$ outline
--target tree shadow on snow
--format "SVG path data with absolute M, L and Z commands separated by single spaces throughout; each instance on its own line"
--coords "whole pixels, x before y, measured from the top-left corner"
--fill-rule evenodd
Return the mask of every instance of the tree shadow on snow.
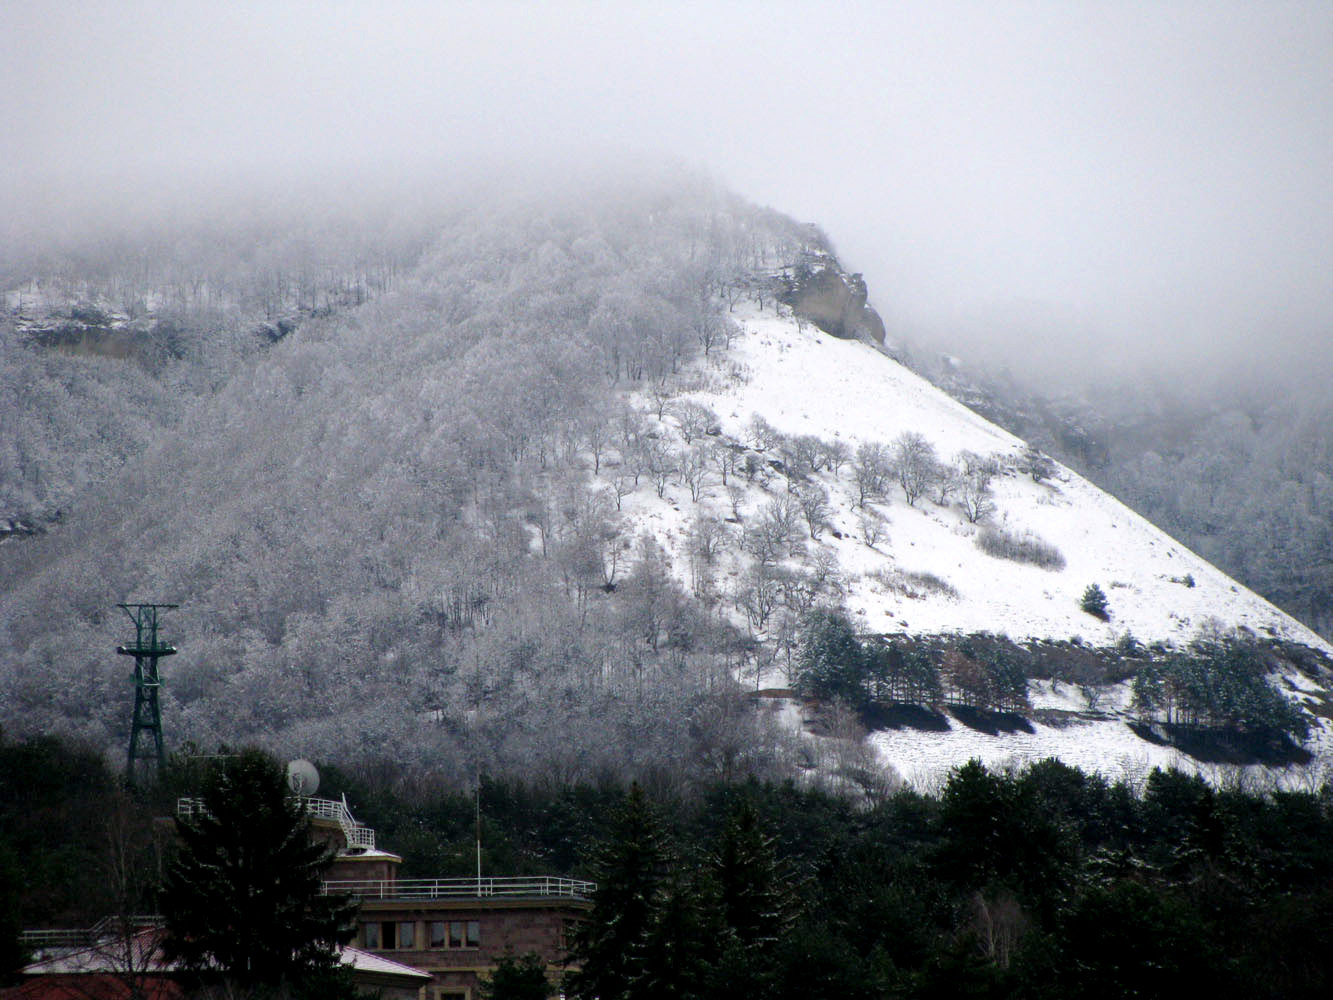
M 861 723 L 869 730 L 895 729 L 909 729 L 926 732 L 942 732 L 950 730 L 948 719 L 942 714 L 920 705 L 904 704 L 891 704 L 887 705 L 872 705 L 861 712 Z
M 1143 740 L 1161 746 L 1172 747 L 1203 763 L 1238 765 L 1259 764 L 1269 766 L 1299 765 L 1309 763 L 1313 758 L 1312 753 L 1286 736 L 1184 726 L 1151 725 L 1136 721 L 1127 723 L 1130 729 Z
M 1004 733 L 1022 732 L 1032 734 L 1035 730 L 1030 722 L 1021 715 L 1010 712 L 1001 712 L 962 706 L 953 706 L 949 712 L 961 723 L 971 729 L 992 736 Z

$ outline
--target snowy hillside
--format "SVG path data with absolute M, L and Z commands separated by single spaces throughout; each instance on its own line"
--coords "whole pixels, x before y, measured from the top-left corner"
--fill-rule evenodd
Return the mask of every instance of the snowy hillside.
M 847 605 L 866 632 L 1004 632 L 1014 639 L 1079 637 L 1093 645 L 1110 645 L 1127 632 L 1142 642 L 1183 643 L 1209 620 L 1333 652 L 1316 634 L 1227 576 L 1075 473 L 1059 466 L 1051 480 L 1039 483 L 1017 470 L 1026 447 L 1022 441 L 990 423 L 866 343 L 836 339 L 790 317 L 752 311 L 737 316 L 744 332 L 720 363 L 730 374 L 722 391 L 687 392 L 683 397 L 707 404 L 717 413 L 723 436 L 748 443 L 751 418 L 758 415 L 784 433 L 842 439 L 853 448 L 864 441 L 889 443 L 903 431 L 919 431 L 945 460 L 964 451 L 997 456 L 1006 464 L 993 483 L 995 512 L 978 524 L 971 524 L 954 503 L 944 507 L 925 495 L 909 506 L 895 486 L 875 509 L 885 517 L 885 536 L 869 547 L 858 519 L 855 489 L 848 470 L 819 477 L 832 496 L 831 524 L 843 537 L 825 534 L 815 543 L 836 555 L 847 589 Z M 641 489 L 624 506 L 686 562 L 681 546 L 694 505 L 680 487 L 671 485 L 663 502 Z M 975 537 L 988 524 L 1016 533 L 1029 531 L 1059 549 L 1067 564 L 1055 571 L 983 554 Z M 950 585 L 952 594 L 922 590 L 908 598 L 870 577 L 877 571 L 932 574 Z M 1108 595 L 1111 615 L 1105 623 L 1079 609 L 1079 597 L 1090 583 L 1098 583 Z M 699 503 L 720 516 L 729 512 L 729 499 L 718 482 Z M 768 489 L 751 488 L 744 503 L 752 509 L 783 486 L 780 479 Z
M 1247 630 L 1245 685 L 1192 686 L 1187 723 L 1300 737 L 1306 729 L 1276 688 L 1322 718 L 1333 661 L 1324 642 L 1096 489 L 913 375 L 876 346 L 881 328 L 858 276 L 844 274 L 820 233 L 715 191 L 668 188 L 580 197 L 578 207 L 498 200 L 447 213 L 438 236 L 418 243 L 389 236 L 367 257 L 351 224 L 324 270 L 305 268 L 313 236 L 263 266 L 231 266 L 243 233 L 186 253 L 159 251 L 154 267 L 89 286 L 72 260 L 67 282 L 27 284 L 4 325 L 0 407 L 9 419 L 0 449 L 0 514 L 16 521 L 0 551 L 0 722 L 11 732 L 70 732 L 104 746 L 124 746 L 128 713 L 114 604 L 157 596 L 180 605 L 170 624 L 180 650 L 162 694 L 171 737 L 207 746 L 248 740 L 336 757 L 385 753 L 431 768 L 486 752 L 493 773 L 531 774 L 536 766 L 586 778 L 670 762 L 685 775 L 795 775 L 823 750 L 785 724 L 808 713 L 790 698 L 775 713 L 744 711 L 743 692 L 766 688 L 765 704 L 797 685 L 821 615 L 885 655 L 922 663 L 930 679 L 910 689 L 850 657 L 869 710 L 919 703 L 930 724 L 881 729 L 872 737 L 902 774 L 930 773 L 966 757 L 1058 754 L 1081 763 L 1147 753 L 1155 763 L 1176 755 L 1129 714 L 1128 678 L 1189 660 L 1162 655 L 1205 636 Z M 1168 726 L 1186 704 L 1164 680 L 1143 713 Z M 967 711 L 1022 714 L 1017 723 L 964 725 Z M 1085 594 L 1104 594 L 1107 614 L 1084 611 Z M 915 725 L 886 710 L 876 725 Z
M 861 507 L 851 461 L 836 472 L 827 466 L 810 478 L 828 492 L 827 530 L 803 540 L 802 565 L 834 566 L 838 589 L 859 633 L 920 635 L 997 632 L 1017 641 L 1052 640 L 1105 648 L 1127 640 L 1182 648 L 1203 629 L 1231 629 L 1333 652 L 1319 636 L 1230 578 L 1077 474 L 1056 464 L 1040 483 L 1024 471 L 1026 446 L 866 343 L 837 339 L 794 317 L 750 309 L 734 314 L 741 330 L 730 349 L 681 379 L 686 391 L 663 408 L 662 436 L 680 434 L 671 409 L 683 400 L 708 406 L 717 416 L 710 435 L 730 449 L 764 459 L 753 478 L 734 472 L 727 489 L 717 476 L 703 484 L 695 503 L 683 477 L 667 484 L 660 500 L 652 489 L 638 489 L 624 499 L 622 509 L 636 532 L 647 530 L 664 546 L 678 579 L 690 584 L 692 524 L 701 518 L 725 519 L 738 536 L 789 488 L 752 430 L 756 416 L 783 434 L 845 442 L 849 454 L 865 443 L 891 444 L 904 432 L 919 432 L 946 466 L 967 452 L 994 458 L 998 471 L 991 482 L 993 510 L 974 524 L 953 496 L 942 505 L 929 489 L 910 506 L 894 481 L 880 498 Z M 1092 706 L 1074 685 L 1037 681 L 1030 687 L 1033 723 L 1017 732 L 984 735 L 952 721 L 950 731 L 885 730 L 873 737 L 882 754 L 906 776 L 921 778 L 974 755 L 995 761 L 1056 755 L 1085 767 L 1124 772 L 1183 761 L 1178 750 L 1144 741 L 1126 725 L 1130 696 L 1127 682 L 1105 688 Z M 1035 539 L 1062 556 L 1063 565 L 1050 568 L 988 555 L 976 543 L 987 529 L 1011 537 Z M 1104 621 L 1081 609 L 1081 595 L 1094 582 L 1106 593 L 1110 617 Z M 735 591 L 744 584 L 745 561 L 737 556 L 721 570 Z M 780 688 L 792 680 L 775 663 L 755 683 Z M 1325 731 L 1317 726 L 1310 745 L 1321 758 Z M 1286 687 L 1311 685 L 1294 673 Z M 654 410 L 645 393 L 638 405 Z

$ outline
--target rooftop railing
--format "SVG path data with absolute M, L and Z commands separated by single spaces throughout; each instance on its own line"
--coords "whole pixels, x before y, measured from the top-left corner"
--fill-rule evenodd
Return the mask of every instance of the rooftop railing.
M 356 850 L 375 850 L 375 831 L 355 820 L 350 811 L 345 799 L 336 800 L 303 796 L 296 796 L 297 800 L 308 815 L 338 822 L 344 834 L 348 848 Z M 207 809 L 202 798 L 181 797 L 177 801 L 177 815 L 182 818 L 206 815 Z
M 553 897 L 580 900 L 589 899 L 597 886 L 593 882 L 553 876 L 529 877 L 459 878 L 327 881 L 323 883 L 324 894 L 350 894 L 363 900 L 522 897 Z
M 126 918 L 106 917 L 90 928 L 68 929 L 47 929 L 23 930 L 20 935 L 21 943 L 34 950 L 65 949 L 88 947 L 109 939 L 161 924 L 163 917 L 156 915 L 135 915 Z

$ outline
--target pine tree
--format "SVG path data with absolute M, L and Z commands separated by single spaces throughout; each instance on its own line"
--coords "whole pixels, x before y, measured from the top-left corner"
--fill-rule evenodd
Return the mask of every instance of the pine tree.
M 722 834 L 718 848 L 710 860 L 710 868 L 718 888 L 723 919 L 730 932 L 745 947 L 767 950 L 777 942 L 790 925 L 794 908 L 791 881 L 777 857 L 773 839 L 761 830 L 758 814 L 751 803 L 744 801 L 736 808 Z
M 868 701 L 867 674 L 870 664 L 849 620 L 841 611 L 815 610 L 804 623 L 798 663 L 798 690 L 804 695 L 824 699 L 840 698 L 857 707 Z
M 577 931 L 570 958 L 579 968 L 567 978 L 567 992 L 573 997 L 591 1000 L 647 996 L 645 988 L 650 940 L 659 917 L 670 853 L 659 821 L 638 783 L 633 784 L 624 804 L 612 816 L 610 834 L 592 858 L 597 885 L 588 919 Z
M 710 1000 L 718 994 L 709 989 L 709 979 L 717 954 L 716 944 L 719 937 L 713 910 L 705 902 L 705 888 L 675 869 L 663 892 L 653 924 L 648 934 L 641 973 L 629 992 L 631 996 L 645 1000 Z
M 1080 606 L 1083 611 L 1104 621 L 1110 618 L 1109 606 L 1106 594 L 1098 584 L 1093 583 L 1086 588 L 1080 600 Z
M 777 966 L 775 953 L 794 921 L 798 909 L 792 879 L 776 854 L 773 838 L 764 833 L 753 805 L 745 800 L 734 811 L 709 862 L 709 872 L 715 884 L 723 928 L 723 948 L 715 969 L 716 991 L 738 999 L 771 995 Z
M 21 930 L 19 900 L 21 869 L 16 856 L 9 849 L 4 842 L 0 840 L 0 986 L 6 985 L 16 978 L 17 970 L 31 959 L 20 939 Z
M 310 823 L 289 796 L 280 764 L 259 750 L 248 750 L 222 764 L 207 779 L 202 796 L 205 813 L 187 820 L 177 820 L 179 851 L 168 867 L 160 904 L 167 930 L 164 946 L 167 957 L 200 974 L 221 975 L 241 987 L 276 986 L 330 974 L 337 966 L 337 947 L 353 937 L 355 904 L 345 897 L 321 895 L 321 879 L 334 858 L 330 850 L 311 839 Z

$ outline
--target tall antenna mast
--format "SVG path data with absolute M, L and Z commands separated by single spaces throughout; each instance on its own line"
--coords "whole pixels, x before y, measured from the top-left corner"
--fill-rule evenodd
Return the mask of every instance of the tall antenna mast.
M 479 733 L 481 722 L 480 709 L 482 694 L 480 656 L 475 656 L 476 674 L 476 696 L 473 732 L 473 744 L 475 783 L 475 834 L 477 895 L 481 896 L 482 861 L 480 761 L 481 762 Z
M 158 640 L 158 611 L 177 608 L 176 604 L 155 603 L 117 604 L 126 612 L 135 625 L 136 635 L 133 645 L 117 646 L 117 654 L 135 656 L 135 671 L 132 679 L 136 689 L 127 763 L 127 784 L 137 785 L 137 771 L 147 770 L 147 766 L 137 766 L 136 761 L 156 762 L 156 776 L 160 777 L 166 762 L 158 694 L 161 683 L 158 667 L 158 658 L 176 654 L 176 647 Z M 152 738 L 151 746 L 141 745 L 141 737 L 146 731 Z
M 477 809 L 476 815 L 477 871 L 477 895 L 481 896 L 481 657 L 476 655 L 477 680 L 476 689 L 477 693 L 476 710 L 472 718 L 472 761 L 473 773 L 476 777 L 475 789 L 476 793 L 475 801 Z

